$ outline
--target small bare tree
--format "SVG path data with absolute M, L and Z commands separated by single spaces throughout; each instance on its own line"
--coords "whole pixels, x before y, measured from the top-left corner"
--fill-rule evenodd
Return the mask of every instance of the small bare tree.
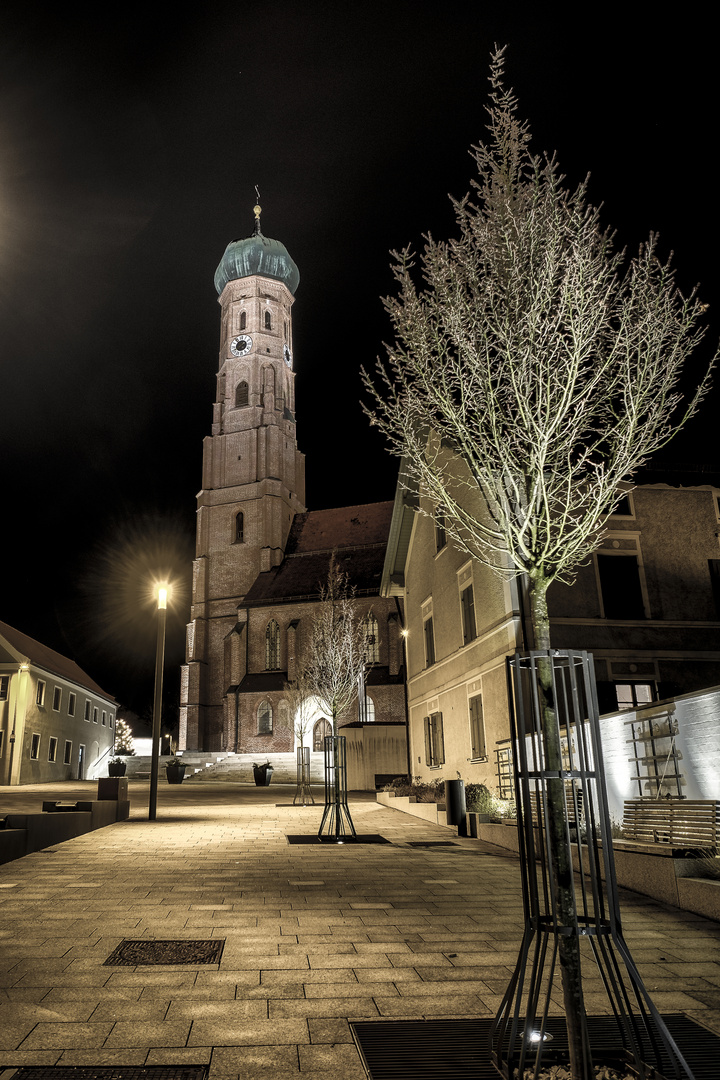
M 290 720 L 289 725 L 300 747 L 303 748 L 312 727 L 313 717 L 312 695 L 307 683 L 305 671 L 301 670 L 293 681 L 285 683 L 284 695 L 288 703 Z
M 357 697 L 359 680 L 364 670 L 366 661 L 367 627 L 355 606 L 353 590 L 349 587 L 347 574 L 341 570 L 334 553 L 331 560 L 326 584 L 322 588 L 319 609 L 312 624 L 304 678 L 308 691 L 316 697 L 324 712 L 331 718 L 334 735 L 338 734 L 338 720 L 350 707 Z
M 704 307 L 694 294 L 681 296 L 669 265 L 660 263 L 654 235 L 629 262 L 612 248 L 612 237 L 601 225 L 598 210 L 587 202 L 586 182 L 568 192 L 554 158 L 531 155 L 529 126 L 518 119 L 516 97 L 503 86 L 503 50 L 497 50 L 491 63 L 488 142 L 473 149 L 478 172 L 473 195 L 454 203 L 460 236 L 444 244 L 428 236 L 420 259 L 424 288 L 413 280 L 414 259 L 409 249 L 395 255 L 399 294 L 384 301 L 396 335 L 376 381 L 362 372 L 371 400 L 369 419 L 385 433 L 392 451 L 403 458 L 407 480 L 428 497 L 424 512 L 439 511 L 455 544 L 504 576 L 527 575 L 535 648 L 550 649 L 547 589 L 554 580 L 570 582 L 597 545 L 607 516 L 627 491 L 632 474 L 694 414 L 709 384 L 709 371 L 686 402 L 678 386 L 683 367 L 703 335 L 697 324 Z M 582 995 L 577 941 L 567 936 L 559 944 L 573 1077 L 581 1076 L 578 1056 Z M 565 831 L 563 790 L 560 782 L 550 784 L 548 816 L 557 883 L 572 882 L 572 869 L 562 848 Z M 547 733 L 555 729 L 550 663 L 541 664 L 542 713 Z M 574 894 L 560 883 L 556 903 L 564 922 L 574 917 Z M 561 769 L 560 747 L 549 734 L 545 749 L 547 768 Z

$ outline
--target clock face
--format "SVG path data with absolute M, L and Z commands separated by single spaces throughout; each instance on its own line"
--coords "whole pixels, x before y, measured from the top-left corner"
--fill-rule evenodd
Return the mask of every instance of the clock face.
M 250 351 L 252 347 L 252 338 L 246 335 L 241 335 L 233 339 L 230 345 L 230 351 L 233 356 L 239 357 L 247 355 Z
M 292 355 L 289 348 L 287 344 L 285 344 L 283 350 L 284 360 L 288 367 L 292 367 Z

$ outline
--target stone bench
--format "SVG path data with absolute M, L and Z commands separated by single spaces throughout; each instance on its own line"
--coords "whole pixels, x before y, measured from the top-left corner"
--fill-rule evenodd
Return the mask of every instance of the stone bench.
M 623 819 L 623 840 L 615 843 L 624 846 L 632 844 L 642 845 L 644 849 L 658 848 L 685 854 L 693 851 L 716 854 L 720 832 L 720 802 L 713 800 L 658 799 L 631 799 L 625 801 Z

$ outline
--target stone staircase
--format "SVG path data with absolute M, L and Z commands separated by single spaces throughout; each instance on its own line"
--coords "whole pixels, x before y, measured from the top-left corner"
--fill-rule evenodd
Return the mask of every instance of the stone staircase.
M 190 761 L 196 757 L 202 758 L 203 764 L 211 755 L 198 755 L 194 752 L 186 751 L 181 756 L 181 760 L 188 765 L 185 780 L 254 783 L 253 772 L 253 763 L 262 764 L 268 759 L 273 766 L 272 783 L 296 783 L 297 775 L 297 765 L 295 752 L 281 753 L 272 753 L 268 755 L 233 753 L 224 755 L 220 760 L 200 768 Z M 324 756 L 322 752 L 311 753 L 311 784 L 318 785 L 324 784 Z

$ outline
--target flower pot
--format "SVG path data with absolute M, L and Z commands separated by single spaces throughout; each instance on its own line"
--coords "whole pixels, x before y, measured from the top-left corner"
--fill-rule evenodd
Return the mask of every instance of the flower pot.
M 125 776 L 127 767 L 126 762 L 108 762 L 108 775 L 111 777 L 120 777 Z
M 186 766 L 184 764 L 170 765 L 165 765 L 167 782 L 170 784 L 178 784 L 182 783 L 185 773 Z
M 272 777 L 273 769 L 273 765 L 264 765 L 260 766 L 253 766 L 254 783 L 258 786 L 269 786 Z

